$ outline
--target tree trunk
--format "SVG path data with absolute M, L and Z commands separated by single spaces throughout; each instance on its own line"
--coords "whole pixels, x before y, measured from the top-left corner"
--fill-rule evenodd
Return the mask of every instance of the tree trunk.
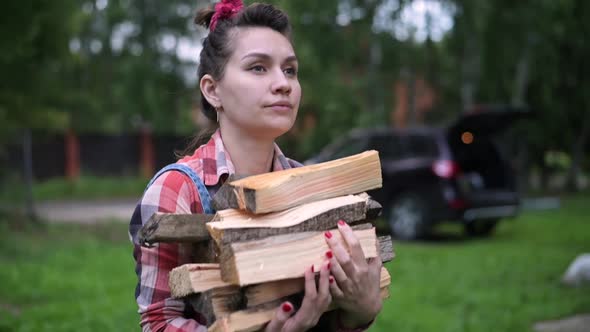
M 28 219 L 36 223 L 38 220 L 36 212 L 34 205 L 33 190 L 33 174 L 32 137 L 30 129 L 26 129 L 23 135 L 23 169 L 25 184 L 25 212 Z
M 518 191 L 522 193 L 527 193 L 530 187 L 530 176 L 530 167 L 531 169 L 530 158 L 527 143 L 524 141 L 519 141 L 515 143 L 517 144 L 516 161 L 515 165 L 516 171 L 516 176 L 517 176 L 515 180 L 517 185 Z
M 142 126 L 140 134 L 140 161 L 141 163 L 140 168 L 142 177 L 146 178 L 150 178 L 153 176 L 155 168 L 155 156 L 153 140 L 151 129 L 147 126 Z
M 543 161 L 540 166 L 540 190 L 544 192 L 548 189 L 548 185 L 550 173 L 550 171 L 544 161 Z
M 581 130 L 579 134 L 573 144 L 571 151 L 572 160 L 571 165 L 568 171 L 566 181 L 566 190 L 570 192 L 576 192 L 579 190 L 578 183 L 578 179 L 582 161 L 584 154 L 584 149 L 585 145 L 589 138 L 590 132 L 590 115 L 587 113 L 585 113 Z
M 512 106 L 521 106 L 525 104 L 525 100 L 526 90 L 529 82 L 530 62 L 530 56 L 532 45 L 533 36 L 529 34 L 527 41 L 522 52 L 516 68 L 515 79 L 514 78 L 515 85 L 514 92 L 512 96 Z
M 477 85 L 479 80 L 481 60 L 479 52 L 480 52 L 477 42 L 477 37 L 474 32 L 467 32 L 465 49 L 462 58 L 462 74 L 461 97 L 463 109 L 468 110 L 475 102 L 475 94 L 477 90 Z
M 75 133 L 72 129 L 68 129 L 65 134 L 65 173 L 67 180 L 74 181 L 78 179 L 80 175 L 80 151 L 78 138 Z

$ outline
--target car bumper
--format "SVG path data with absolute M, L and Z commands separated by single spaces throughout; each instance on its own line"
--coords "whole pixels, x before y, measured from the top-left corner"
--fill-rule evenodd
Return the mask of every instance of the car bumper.
M 494 206 L 488 207 L 472 208 L 466 209 L 463 213 L 463 220 L 470 222 L 474 220 L 483 219 L 488 219 L 505 218 L 514 217 L 518 214 L 519 206 L 517 205 L 504 205 L 500 206 Z

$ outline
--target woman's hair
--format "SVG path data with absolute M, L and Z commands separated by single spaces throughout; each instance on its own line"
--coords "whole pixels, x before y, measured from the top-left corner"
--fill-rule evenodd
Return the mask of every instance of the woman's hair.
M 203 41 L 203 47 L 200 53 L 200 60 L 198 68 L 198 82 L 202 79 L 204 75 L 209 74 L 216 80 L 221 80 L 224 74 L 225 67 L 234 49 L 234 44 L 232 39 L 236 33 L 235 28 L 258 27 L 265 27 L 279 32 L 291 41 L 291 28 L 288 17 L 283 11 L 269 4 L 254 3 L 244 8 L 231 17 L 215 20 L 213 27 Z M 199 133 L 179 156 L 192 154 L 197 147 L 206 142 L 217 128 L 217 115 L 215 109 L 205 98 L 201 93 L 201 111 L 213 124 L 213 126 Z M 215 12 L 213 6 L 199 11 L 194 20 L 195 24 L 210 28 Z

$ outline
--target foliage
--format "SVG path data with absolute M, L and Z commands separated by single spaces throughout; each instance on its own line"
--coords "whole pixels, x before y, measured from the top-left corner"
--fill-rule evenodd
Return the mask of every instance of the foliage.
M 64 126 L 65 116 L 61 108 L 67 99 L 62 90 L 63 86 L 60 75 L 61 69 L 69 60 L 68 43 L 75 27 L 76 3 L 72 0 L 53 2 L 30 0 L 5 2 L 2 12 L 0 35 L 0 94 L 0 143 L 22 127 L 52 128 Z
M 395 97 L 393 93 L 394 82 L 409 82 L 411 77 L 425 77 L 437 92 L 437 106 L 426 118 L 427 124 L 438 124 L 453 119 L 472 103 L 493 103 L 502 102 L 528 105 L 535 113 L 535 118 L 517 129 L 527 140 L 522 149 L 528 149 L 533 162 L 543 166 L 545 149 L 569 152 L 587 151 L 590 127 L 588 67 L 584 62 L 590 55 L 586 41 L 590 32 L 590 5 L 584 0 L 550 1 L 532 1 L 438 0 L 454 18 L 452 28 L 442 40 L 434 40 L 430 35 L 423 41 L 396 36 L 394 25 L 403 23 L 400 13 L 418 0 L 377 0 L 297 1 L 273 0 L 289 13 L 294 27 L 295 45 L 301 65 L 300 78 L 304 93 L 296 129 L 282 141 L 295 158 L 304 159 L 338 136 L 354 127 L 389 125 Z M 72 0 L 53 2 L 9 0 L 3 13 L 0 64 L 3 73 L 0 83 L 0 135 L 11 136 L 21 127 L 41 127 L 50 130 L 72 128 L 77 131 L 112 132 L 134 131 L 147 126 L 158 132 L 178 132 L 188 134 L 195 130 L 190 112 L 198 96 L 195 81 L 198 46 L 205 31 L 195 28 L 191 21 L 196 8 L 211 2 L 139 0 Z M 387 23 L 380 30 L 376 28 L 377 17 Z M 582 157 L 573 156 L 572 168 Z M 184 49 L 187 44 L 196 47 L 188 52 Z

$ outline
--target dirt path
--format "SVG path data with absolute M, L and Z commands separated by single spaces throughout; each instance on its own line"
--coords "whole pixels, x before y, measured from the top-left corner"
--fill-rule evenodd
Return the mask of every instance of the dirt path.
M 560 320 L 539 322 L 534 325 L 534 331 L 539 332 L 586 332 L 590 331 L 590 314 L 583 314 L 565 318 Z
M 88 201 L 53 201 L 41 202 L 36 205 L 37 214 L 43 219 L 52 222 L 83 223 L 91 223 L 117 220 L 123 222 L 128 222 L 136 206 L 138 199 L 134 198 L 130 199 L 96 200 Z

